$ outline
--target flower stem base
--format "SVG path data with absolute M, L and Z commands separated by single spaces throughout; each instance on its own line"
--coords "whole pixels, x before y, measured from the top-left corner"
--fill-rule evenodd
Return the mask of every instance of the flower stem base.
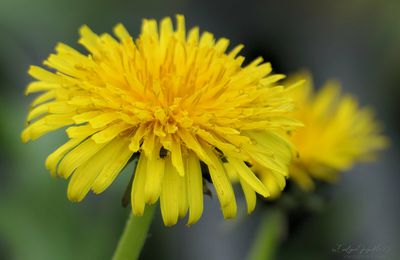
M 138 259 L 143 246 L 147 237 L 148 232 L 154 213 L 156 206 L 153 205 L 146 208 L 143 216 L 139 217 L 135 216 L 131 213 L 117 247 L 112 260 L 134 260 Z

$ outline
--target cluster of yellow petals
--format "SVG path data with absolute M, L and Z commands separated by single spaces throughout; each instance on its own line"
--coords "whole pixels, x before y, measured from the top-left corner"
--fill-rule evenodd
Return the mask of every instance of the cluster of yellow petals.
M 328 81 L 317 93 L 313 88 L 311 75 L 307 73 L 300 73 L 291 77 L 288 81 L 298 82 L 298 78 L 304 79 L 303 83 L 289 89 L 288 93 L 293 98 L 296 107 L 293 113 L 294 117 L 303 122 L 305 126 L 292 132 L 290 137 L 297 154 L 293 159 L 289 168 L 289 175 L 301 188 L 308 191 L 314 189 L 315 185 L 313 179 L 330 182 L 334 181 L 338 178 L 338 173 L 348 170 L 357 163 L 374 159 L 376 153 L 387 146 L 387 138 L 383 136 L 380 124 L 376 122 L 373 111 L 369 108 L 361 108 L 355 98 L 350 95 L 341 94 L 340 84 L 335 81 Z M 260 178 L 269 178 L 269 174 L 265 174 Z M 280 192 L 277 191 L 273 196 L 277 196 Z
M 227 52 L 229 42 L 225 37 L 215 41 L 213 34 L 206 32 L 200 34 L 198 28 L 191 29 L 187 34 L 183 16 L 177 16 L 177 25 L 175 30 L 169 17 L 164 19 L 159 24 L 153 20 L 144 20 L 140 36 L 135 41 L 121 24 L 113 29 L 117 39 L 107 34 L 97 35 L 84 25 L 80 30 L 81 37 L 79 43 L 87 49 L 90 54 L 83 54 L 64 44 L 57 44 L 56 51 L 44 63 L 50 70 L 32 65 L 28 73 L 37 80 L 28 85 L 27 93 L 44 92 L 34 100 L 28 119 L 28 125 L 22 133 L 22 140 L 27 141 L 35 139 L 49 132 L 65 127 L 69 140 L 50 155 L 46 161 L 46 167 L 55 175 L 70 179 L 68 190 L 68 198 L 73 201 L 81 201 L 91 189 L 95 193 L 103 192 L 111 184 L 135 153 L 139 153 L 131 191 L 131 201 L 133 213 L 142 216 L 146 204 L 153 204 L 159 200 L 164 223 L 172 226 L 189 212 L 188 224 L 193 224 L 201 217 L 203 209 L 203 175 L 201 163 L 206 165 L 225 218 L 236 216 L 236 201 L 229 174 L 238 175 L 250 212 L 255 208 L 257 193 L 268 198 L 271 190 L 253 172 L 250 164 L 262 170 L 267 170 L 275 176 L 268 181 L 276 182 L 281 191 L 284 187 L 292 151 L 284 133 L 303 125 L 289 116 L 294 104 L 286 89 L 277 82 L 285 76 L 273 74 L 270 64 L 259 58 L 246 65 L 239 53 L 243 46 L 238 46 Z

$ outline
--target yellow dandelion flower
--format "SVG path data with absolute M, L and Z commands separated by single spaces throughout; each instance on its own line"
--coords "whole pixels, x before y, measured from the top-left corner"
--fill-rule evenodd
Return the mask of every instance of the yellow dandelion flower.
M 271 66 L 260 58 L 244 66 L 244 57 L 238 55 L 243 46 L 239 45 L 227 53 L 229 41 L 225 37 L 215 41 L 213 34 L 206 32 L 200 34 L 197 26 L 186 33 L 184 17 L 178 14 L 176 30 L 169 18 L 164 18 L 158 26 L 156 20 L 144 20 L 140 36 L 134 41 L 121 23 L 113 29 L 117 39 L 107 34 L 97 35 L 84 25 L 80 30 L 80 42 L 90 54 L 83 54 L 62 43 L 57 45 L 55 54 L 51 54 L 44 63 L 50 70 L 35 66 L 30 67 L 29 74 L 36 80 L 27 87 L 27 93 L 44 92 L 34 100 L 28 119 L 28 125 L 22 133 L 23 141 L 33 140 L 49 132 L 65 127 L 69 140 L 47 157 L 46 166 L 53 174 L 69 179 L 67 197 L 73 201 L 81 201 L 89 191 L 100 193 L 107 189 L 134 154 L 139 154 L 131 190 L 131 204 L 134 215 L 143 215 L 146 204 L 153 204 L 159 200 L 162 215 L 165 225 L 173 225 L 189 212 L 188 224 L 193 224 L 201 217 L 203 209 L 203 179 L 208 176 L 214 187 L 225 218 L 235 217 L 237 202 L 227 173 L 232 170 L 238 175 L 248 204 L 249 213 L 255 208 L 256 193 L 268 198 L 270 192 L 249 168 L 248 162 L 270 170 L 283 179 L 288 173 L 287 167 L 291 152 L 290 146 L 278 132 L 292 129 L 301 124 L 287 116 L 293 105 L 285 88 L 277 83 L 284 76 L 271 74 Z
M 293 132 L 291 139 L 298 153 L 298 158 L 294 158 L 290 166 L 290 176 L 302 189 L 309 190 L 314 188 L 313 178 L 330 182 L 336 180 L 339 172 L 348 170 L 356 163 L 373 159 L 377 151 L 383 149 L 387 144 L 387 140 L 381 133 L 381 126 L 375 121 L 373 111 L 369 108 L 360 108 L 356 99 L 350 95 L 341 95 L 340 86 L 336 81 L 328 81 L 318 92 L 314 92 L 310 75 L 305 73 L 296 75 L 295 79 L 301 77 L 306 79 L 305 84 L 292 87 L 290 93 L 294 100 L 297 108 L 294 113 L 294 117 L 306 124 L 304 128 L 300 128 Z

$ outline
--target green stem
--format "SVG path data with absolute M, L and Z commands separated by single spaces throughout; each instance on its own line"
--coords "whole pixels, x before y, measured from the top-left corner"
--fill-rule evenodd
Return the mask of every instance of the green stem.
M 275 259 L 276 257 L 277 250 L 280 244 L 281 237 L 284 230 L 284 218 L 283 213 L 276 209 L 272 209 L 274 210 L 269 210 L 264 214 L 259 230 L 253 243 L 252 247 L 248 256 L 248 260 L 268 260 Z
M 113 257 L 112 260 L 134 260 L 138 259 L 142 248 L 144 244 L 147 237 L 148 232 L 154 213 L 156 206 L 153 205 L 146 208 L 143 216 L 139 217 L 135 216 L 131 213 L 130 215 Z

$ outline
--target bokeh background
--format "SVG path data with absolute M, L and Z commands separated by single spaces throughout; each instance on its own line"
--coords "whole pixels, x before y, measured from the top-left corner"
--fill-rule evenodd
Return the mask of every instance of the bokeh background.
M 345 174 L 335 187 L 328 187 L 328 199 L 324 198 L 324 206 L 311 214 L 302 214 L 285 232 L 278 259 L 340 259 L 344 256 L 331 251 L 340 244 L 344 245 L 372 247 L 376 246 L 388 249 L 382 254 L 378 255 L 379 259 L 400 259 L 399 149 L 400 79 L 400 2 L 396 0 L 280 1 L 196 1 L 178 0 L 172 1 L 152 0 L 140 1 L 116 0 L 112 1 L 100 0 L 0 0 L 0 259 L 79 259 L 110 259 L 130 210 L 120 207 L 120 200 L 132 171 L 132 165 L 126 169 L 115 184 L 100 196 L 89 195 L 80 205 L 69 202 L 66 197 L 66 181 L 51 178 L 44 167 L 44 160 L 65 138 L 62 132 L 51 134 L 37 141 L 25 145 L 21 143 L 19 136 L 24 124 L 25 115 L 32 98 L 22 95 L 30 79 L 26 72 L 30 64 L 40 64 L 52 51 L 57 42 L 63 42 L 77 48 L 78 28 L 86 23 L 96 32 L 110 32 L 115 24 L 122 21 L 134 36 L 138 34 L 142 18 L 160 18 L 178 13 L 185 14 L 188 26 L 200 25 L 201 29 L 210 31 L 219 37 L 228 37 L 233 44 L 244 43 L 246 47 L 243 53 L 250 59 L 261 55 L 272 64 L 276 72 L 289 74 L 305 68 L 313 72 L 316 85 L 320 85 L 327 79 L 335 78 L 343 84 L 344 90 L 358 96 L 361 104 L 374 106 L 378 116 L 385 126 L 385 133 L 391 138 L 391 146 L 380 157 L 377 163 L 358 166 Z M 148 241 L 142 255 L 142 259 L 245 259 L 264 211 L 268 211 L 268 206 L 259 206 L 255 214 L 246 217 L 244 199 L 239 199 L 239 215 L 234 221 L 224 221 L 218 207 L 217 200 L 206 197 L 204 215 L 198 224 L 188 229 L 183 222 L 172 228 L 164 228 L 158 212 L 153 223 Z

